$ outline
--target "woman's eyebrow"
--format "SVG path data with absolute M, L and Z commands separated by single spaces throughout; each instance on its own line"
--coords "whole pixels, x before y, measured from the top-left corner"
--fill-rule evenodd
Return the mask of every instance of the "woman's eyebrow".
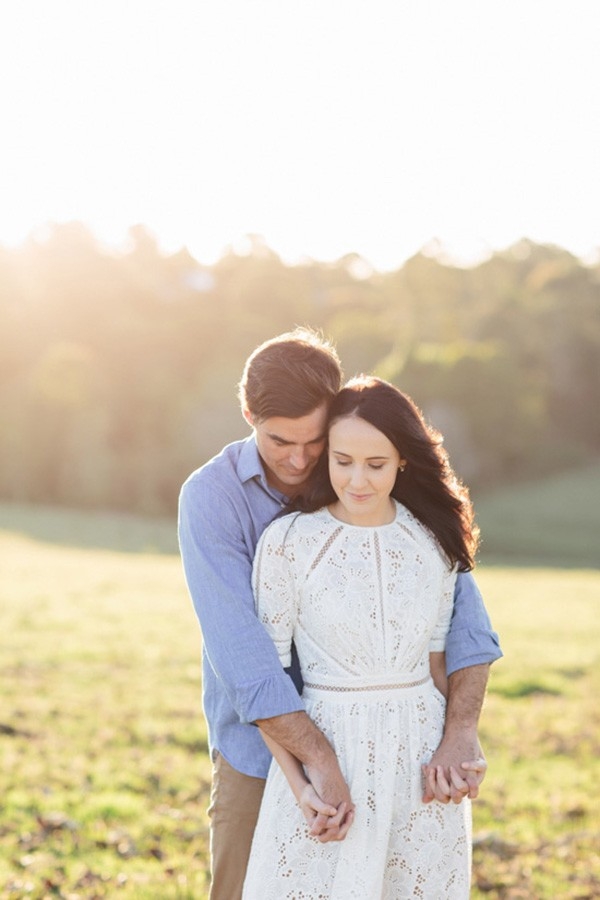
M 375 456 L 367 457 L 367 461 L 372 461 L 379 460 L 384 461 L 389 459 L 389 456 L 385 456 L 378 455 L 380 456 Z M 352 455 L 331 448 L 331 452 L 338 456 L 342 456 L 350 459 Z

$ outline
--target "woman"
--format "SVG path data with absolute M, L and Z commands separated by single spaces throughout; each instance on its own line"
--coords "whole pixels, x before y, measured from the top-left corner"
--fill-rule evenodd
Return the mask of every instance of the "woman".
M 333 402 L 328 421 L 328 448 L 324 465 L 317 469 L 312 493 L 304 503 L 308 514 L 295 512 L 274 522 L 262 536 L 255 558 L 254 583 L 258 614 L 275 642 L 283 665 L 289 665 L 291 641 L 296 643 L 304 680 L 305 709 L 333 744 L 356 807 L 347 820 L 347 835 L 341 843 L 321 842 L 307 827 L 323 807 L 310 799 L 310 785 L 299 762 L 282 749 L 269 743 L 277 761 L 271 768 L 254 839 L 244 890 L 246 900 L 351 900 L 386 900 L 420 897 L 426 900 L 468 898 L 470 877 L 470 803 L 422 804 L 421 765 L 430 759 L 442 738 L 444 718 L 444 643 L 450 620 L 456 572 L 472 568 L 477 539 L 468 495 L 455 479 L 440 440 L 408 397 L 387 382 L 363 376 L 348 383 Z

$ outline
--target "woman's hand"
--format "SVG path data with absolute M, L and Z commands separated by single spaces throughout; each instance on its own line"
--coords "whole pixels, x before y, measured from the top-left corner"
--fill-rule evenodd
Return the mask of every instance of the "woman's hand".
M 344 839 L 354 819 L 354 812 L 352 808 L 349 812 L 346 802 L 342 802 L 338 808 L 323 802 L 310 782 L 307 782 L 298 798 L 298 802 L 303 815 L 309 827 L 310 834 L 318 838 L 320 842 L 340 841 Z
M 340 841 L 344 840 L 354 820 L 355 813 L 353 807 L 349 809 L 346 802 L 342 802 L 339 807 L 335 816 L 330 817 L 327 821 L 324 832 L 323 830 L 316 838 L 322 843 L 333 841 Z
M 323 830 L 329 818 L 337 815 L 337 808 L 322 801 L 310 782 L 306 782 L 302 791 L 298 797 L 299 806 L 312 834 L 317 835 Z

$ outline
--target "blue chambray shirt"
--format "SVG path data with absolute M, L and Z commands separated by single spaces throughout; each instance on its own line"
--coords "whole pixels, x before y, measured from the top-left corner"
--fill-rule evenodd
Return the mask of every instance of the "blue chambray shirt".
M 218 751 L 238 772 L 257 777 L 266 777 L 271 758 L 258 729 L 252 725 L 254 721 L 304 709 L 303 703 L 289 675 L 283 670 L 273 644 L 255 614 L 251 577 L 254 550 L 264 529 L 285 505 L 286 497 L 268 485 L 253 435 L 225 447 L 223 451 L 189 476 L 181 490 L 179 509 L 179 540 L 186 581 L 203 634 L 203 706 L 207 722 L 211 757 Z M 469 572 L 457 577 L 454 610 L 446 645 L 447 672 L 482 663 L 491 663 L 502 655 L 478 588 Z

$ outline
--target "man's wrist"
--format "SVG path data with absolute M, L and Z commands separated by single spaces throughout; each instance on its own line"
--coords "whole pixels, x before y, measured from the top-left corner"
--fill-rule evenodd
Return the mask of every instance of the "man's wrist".
M 466 722 L 458 719 L 447 720 L 444 726 L 444 739 L 449 740 L 478 741 L 477 728 L 477 722 Z
M 266 719 L 258 720 L 257 724 L 265 733 L 288 750 L 307 768 L 322 769 L 335 757 L 331 746 L 326 738 L 303 710 Z
M 466 731 L 476 731 L 486 690 L 489 673 L 489 665 L 480 665 L 460 670 L 452 674 L 448 680 L 448 698 L 446 710 L 446 729 Z
M 305 767 L 308 771 L 313 770 L 323 771 L 329 765 L 333 762 L 337 762 L 337 758 L 329 742 L 325 736 L 320 733 L 311 748 L 310 757 L 304 763 Z

